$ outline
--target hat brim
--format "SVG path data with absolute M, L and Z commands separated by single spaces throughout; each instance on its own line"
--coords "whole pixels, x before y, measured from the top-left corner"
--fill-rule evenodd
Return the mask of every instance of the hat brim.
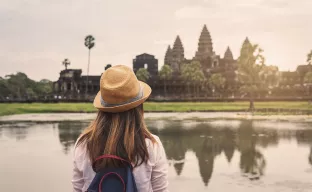
M 116 106 L 112 107 L 108 107 L 102 106 L 101 101 L 101 92 L 99 91 L 96 96 L 93 103 L 94 107 L 102 111 L 106 112 L 110 112 L 114 113 L 127 111 L 134 108 L 138 106 L 146 101 L 150 95 L 152 91 L 151 87 L 145 83 L 141 81 L 139 81 L 143 89 L 143 94 L 142 98 L 132 102 Z

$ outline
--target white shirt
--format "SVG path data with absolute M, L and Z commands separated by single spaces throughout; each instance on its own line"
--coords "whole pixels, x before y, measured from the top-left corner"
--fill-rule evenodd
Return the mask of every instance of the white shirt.
M 157 142 L 158 143 L 153 144 L 149 139 L 146 139 L 146 143 L 149 155 L 149 159 L 147 163 L 144 163 L 138 167 L 134 168 L 133 173 L 135 180 L 137 186 L 138 192 L 168 192 L 167 188 L 168 186 L 168 165 L 166 156 L 165 151 L 162 144 L 160 140 L 157 136 L 153 135 Z M 74 149 L 74 164 L 72 181 L 73 187 L 73 192 L 86 192 L 95 175 L 95 173 L 92 168 L 86 149 L 85 145 L 82 144 Z

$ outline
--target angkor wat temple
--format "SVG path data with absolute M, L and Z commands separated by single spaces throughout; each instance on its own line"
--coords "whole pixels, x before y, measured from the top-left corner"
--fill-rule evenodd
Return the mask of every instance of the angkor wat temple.
M 243 96 L 239 91 L 239 85 L 237 77 L 237 62 L 232 53 L 230 47 L 227 47 L 223 56 L 217 55 L 214 50 L 211 36 L 205 24 L 202 30 L 198 42 L 198 47 L 193 58 L 185 58 L 184 47 L 181 38 L 177 35 L 172 47 L 169 45 L 165 54 L 164 63 L 172 68 L 173 72 L 172 78 L 166 82 L 166 97 L 164 86 L 165 82 L 159 78 L 158 72 L 158 61 L 153 55 L 145 53 L 137 56 L 133 60 L 133 69 L 135 73 L 141 68 L 146 68 L 151 77 L 146 81 L 153 89 L 151 98 L 158 99 L 163 99 L 204 98 L 210 98 L 215 96 L 214 92 L 207 83 L 192 85 L 191 92 L 186 82 L 181 76 L 182 65 L 187 65 L 195 61 L 200 63 L 204 74 L 207 80 L 213 73 L 220 73 L 225 79 L 224 92 L 223 97 L 239 98 Z M 86 76 L 81 75 L 82 69 L 67 69 L 60 72 L 60 76 L 58 81 L 54 82 L 54 92 L 62 97 L 71 98 L 81 98 L 87 95 L 91 97 L 95 95 L 99 89 L 100 74 L 97 76 L 89 76 L 89 84 Z M 291 71 L 279 72 L 277 67 L 273 67 L 275 71 L 279 73 L 279 82 L 275 92 L 270 96 L 301 96 L 306 95 L 308 91 L 302 88 L 304 75 L 309 71 L 312 71 L 312 65 L 299 65 L 296 71 Z M 244 43 L 249 42 L 247 37 Z M 86 95 L 86 89 L 88 84 L 88 90 Z M 196 94 L 194 90 L 198 90 Z

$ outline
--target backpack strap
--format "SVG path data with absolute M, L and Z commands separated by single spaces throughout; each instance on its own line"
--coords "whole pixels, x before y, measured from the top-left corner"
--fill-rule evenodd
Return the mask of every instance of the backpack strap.
M 109 175 L 116 175 L 121 181 L 123 185 L 123 189 L 125 189 L 122 191 L 126 192 L 126 188 L 125 183 L 121 176 L 117 173 L 113 172 L 109 172 L 107 173 L 101 178 L 98 189 L 99 189 L 99 192 L 104 192 L 102 190 L 102 186 L 101 188 L 103 180 Z
M 105 159 L 112 159 L 119 160 L 126 163 L 130 166 L 130 167 L 132 171 L 133 167 L 132 164 L 128 161 L 124 159 L 114 155 L 102 155 L 97 158 L 96 159 L 92 164 L 92 167 L 94 171 L 95 169 L 95 163 L 100 160 Z

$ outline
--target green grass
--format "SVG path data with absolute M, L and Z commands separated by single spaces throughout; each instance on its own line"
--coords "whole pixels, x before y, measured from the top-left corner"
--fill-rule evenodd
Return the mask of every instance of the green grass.
M 177 103 L 169 102 L 159 103 L 151 102 L 147 102 L 144 106 L 145 111 L 160 111 L 177 112 L 200 111 L 234 111 L 243 110 L 247 111 L 249 106 L 249 102 L 190 102 L 181 102 Z M 0 116 L 14 114 L 37 113 L 46 113 L 69 112 L 95 112 L 96 110 L 91 103 L 64 103 L 48 104 L 44 103 L 22 104 L 15 103 L 11 104 L 0 104 Z M 308 102 L 255 102 L 256 109 L 280 109 L 285 111 L 285 109 L 298 110 L 308 110 L 312 111 L 312 105 L 309 105 Z

